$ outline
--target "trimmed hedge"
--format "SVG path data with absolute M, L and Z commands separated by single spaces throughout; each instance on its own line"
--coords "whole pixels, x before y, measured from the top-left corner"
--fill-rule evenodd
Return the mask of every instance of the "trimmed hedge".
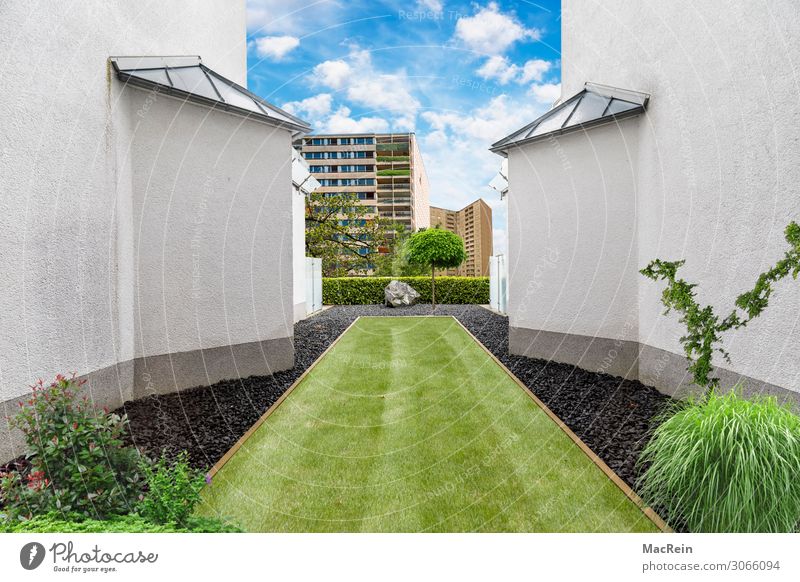
M 55 514 L 35 517 L 30 520 L 9 523 L 0 521 L 0 532 L 5 533 L 233 533 L 240 532 L 240 529 L 216 519 L 197 517 L 190 517 L 185 524 L 181 525 L 172 524 L 162 525 L 152 523 L 135 514 L 120 516 L 107 520 L 99 520 L 89 519 L 72 521 Z
M 418 277 L 357 277 L 323 278 L 323 303 L 329 305 L 384 304 L 384 289 L 393 279 L 408 283 L 420 294 L 419 303 L 431 303 L 431 279 L 428 275 Z M 466 277 L 436 276 L 436 296 L 438 304 L 489 304 L 489 277 Z

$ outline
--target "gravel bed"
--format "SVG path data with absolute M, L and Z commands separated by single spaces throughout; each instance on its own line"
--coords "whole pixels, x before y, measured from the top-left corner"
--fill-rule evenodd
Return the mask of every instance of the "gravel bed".
M 432 314 L 430 304 L 393 309 L 378 305 L 360 306 L 336 306 L 295 325 L 296 366 L 292 369 L 269 376 L 219 382 L 212 386 L 195 388 L 174 394 L 150 397 L 125 404 L 118 412 L 126 412 L 130 418 L 132 442 L 147 454 L 156 455 L 164 448 L 172 455 L 183 449 L 188 450 L 193 464 L 204 469 L 213 465 L 350 324 L 359 315 L 390 316 Z M 642 447 L 647 441 L 654 417 L 671 400 L 653 388 L 637 382 L 583 370 L 567 365 L 507 354 L 508 319 L 475 305 L 443 305 L 436 308 L 436 315 L 454 315 L 535 394 L 549 407 L 624 480 L 632 485 L 636 477 L 635 462 Z

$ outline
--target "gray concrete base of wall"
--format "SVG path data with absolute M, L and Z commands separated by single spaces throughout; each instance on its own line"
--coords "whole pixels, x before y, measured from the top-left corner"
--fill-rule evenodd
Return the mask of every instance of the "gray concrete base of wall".
M 98 407 L 118 408 L 125 402 L 155 394 L 166 394 L 200 386 L 209 385 L 223 380 L 267 375 L 294 367 L 293 338 L 289 337 L 241 344 L 139 358 L 122 362 L 79 377 L 87 381 L 81 390 Z M 0 403 L 0 463 L 6 462 L 24 453 L 25 449 L 22 434 L 8 425 L 8 417 L 13 417 L 19 409 L 19 402 L 26 402 L 30 397 L 30 392 L 16 398 Z
M 569 364 L 591 371 L 639 381 L 675 398 L 684 398 L 701 392 L 691 381 L 691 376 L 687 371 L 687 360 L 684 356 L 636 342 L 513 327 L 509 327 L 509 353 Z M 795 392 L 718 366 L 713 373 L 721 379 L 721 386 L 727 390 L 739 385 L 745 397 L 760 394 L 775 396 L 779 401 L 791 404 L 796 410 L 800 410 L 800 393 Z

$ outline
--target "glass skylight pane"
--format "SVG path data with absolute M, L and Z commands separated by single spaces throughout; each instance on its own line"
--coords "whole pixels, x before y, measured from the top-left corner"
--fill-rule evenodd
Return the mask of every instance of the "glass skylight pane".
M 256 113 L 263 114 L 263 112 L 250 97 L 220 79 L 215 75 L 209 75 L 212 77 L 214 84 L 225 102 L 230 105 L 251 111 Z
M 262 103 L 260 104 L 268 116 L 278 120 L 284 121 L 292 123 L 297 123 L 293 120 L 274 108 L 266 104 Z
M 609 103 L 609 98 L 589 92 L 586 92 L 568 122 L 568 126 L 572 126 L 598 119 L 602 116 Z
M 158 56 L 139 56 L 137 57 L 113 57 L 118 68 L 122 71 L 148 69 L 157 69 L 167 67 L 174 67 L 193 66 L 199 64 L 200 60 L 198 56 L 174 56 L 170 57 Z
M 153 82 L 165 85 L 170 87 L 170 82 L 164 69 L 151 69 L 147 70 L 135 70 L 127 72 L 129 75 L 147 80 Z
M 616 99 L 612 99 L 612 100 L 607 112 L 607 115 L 614 115 L 637 108 L 642 106 L 637 104 L 628 102 L 623 100 Z
M 204 72 L 198 67 L 189 67 L 187 68 L 181 68 L 169 69 L 169 75 L 173 83 L 173 87 L 190 93 L 218 101 L 219 97 Z
M 575 102 L 565 104 L 562 108 L 552 112 L 551 115 L 541 121 L 526 138 L 540 135 L 560 129 L 567 118 L 575 107 L 578 100 Z

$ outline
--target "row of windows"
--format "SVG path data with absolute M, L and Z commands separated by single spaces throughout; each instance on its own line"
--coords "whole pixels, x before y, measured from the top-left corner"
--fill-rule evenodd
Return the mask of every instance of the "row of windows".
M 369 213 L 376 213 L 378 209 L 374 206 L 362 205 L 358 207 L 341 207 L 341 213 L 356 213 L 363 209 L 364 212 Z M 327 211 L 331 210 L 335 210 L 338 208 L 318 207 L 323 208 Z
M 348 159 L 369 158 L 373 157 L 373 152 L 361 151 L 346 151 L 342 152 L 303 152 L 304 159 Z
M 373 137 L 357 137 L 355 138 L 310 138 L 310 145 L 366 145 L 375 143 Z
M 312 165 L 309 170 L 313 173 L 324 173 L 347 172 L 366 172 L 371 170 L 373 166 L 361 165 L 347 165 L 333 166 L 323 165 L 325 166 L 317 165 Z
M 324 179 L 319 179 L 320 186 L 352 186 L 371 185 L 375 185 L 375 179 L 371 178 L 351 178 L 329 179 Z

